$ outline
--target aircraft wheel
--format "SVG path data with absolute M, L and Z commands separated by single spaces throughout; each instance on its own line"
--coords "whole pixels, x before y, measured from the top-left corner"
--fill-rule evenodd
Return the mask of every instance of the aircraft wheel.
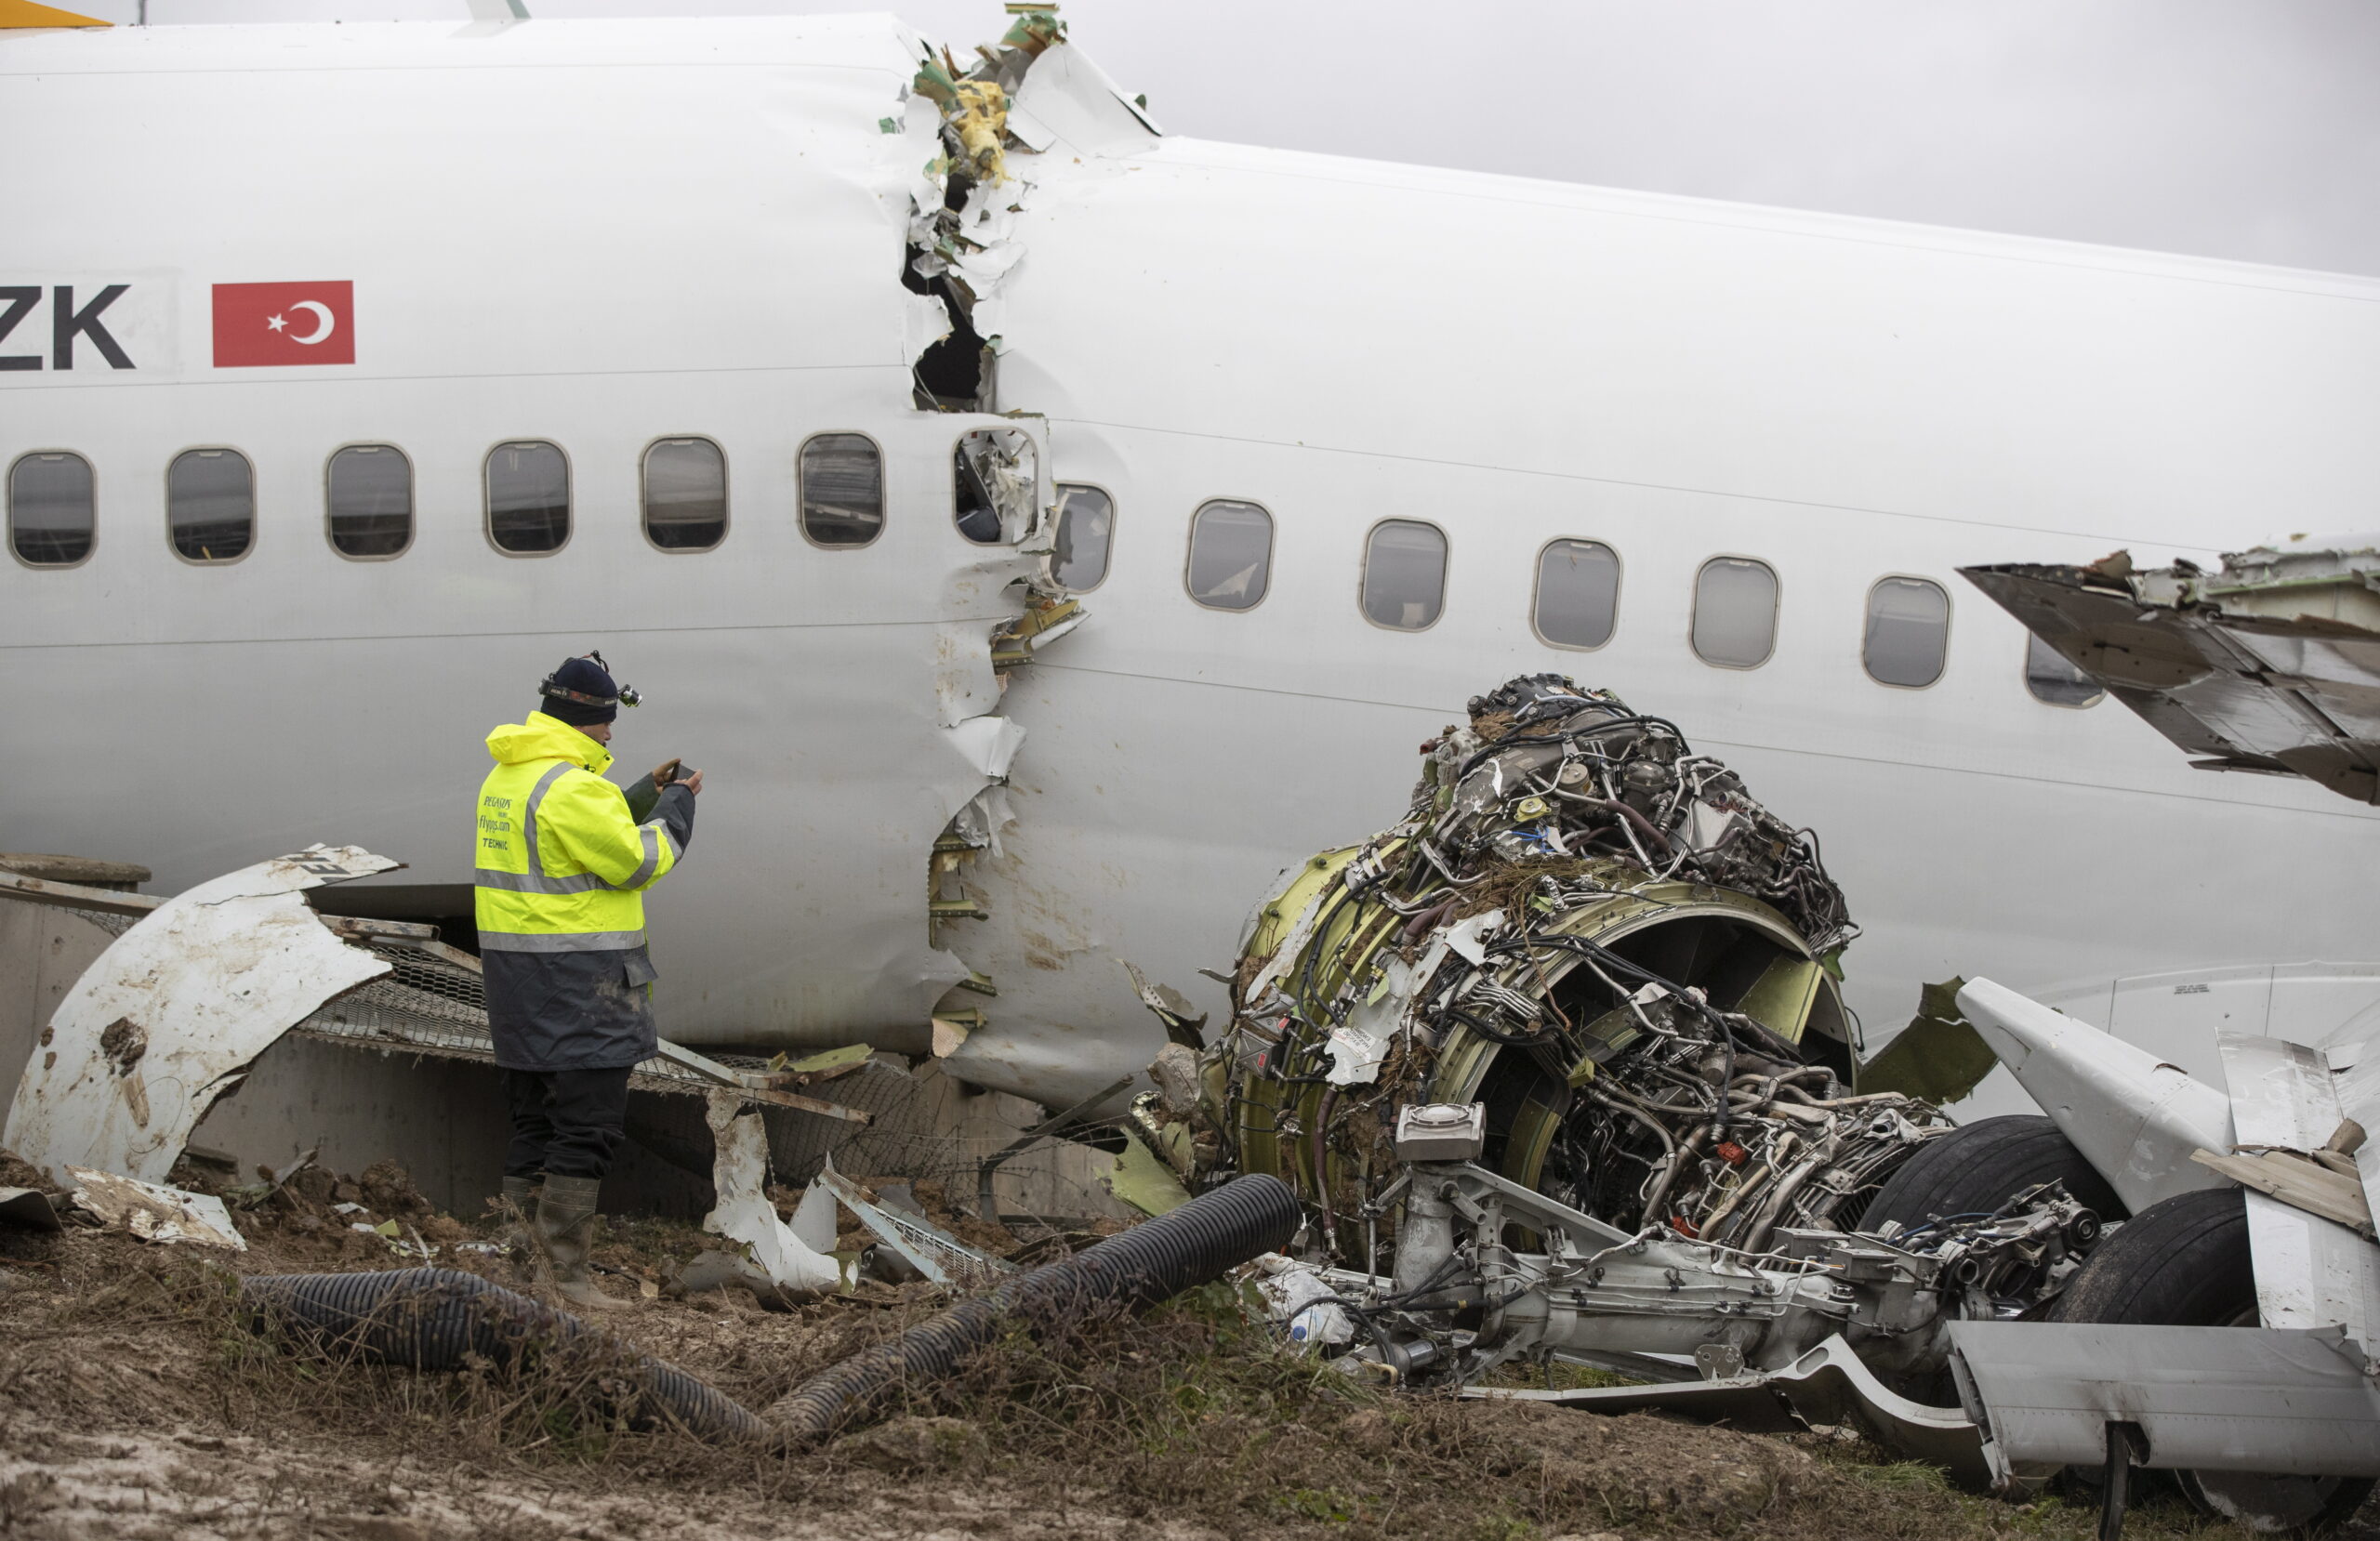
M 1893 1219 L 1911 1228 L 1937 1217 L 1990 1215 L 2019 1192 L 2052 1179 L 2061 1180 L 2071 1196 L 2096 1212 L 2103 1221 L 2122 1220 L 2128 1212 L 2106 1181 L 2047 1116 L 2002 1115 L 1971 1123 L 1925 1144 L 1887 1180 L 1858 1221 L 1857 1229 L 1872 1231 Z
M 2060 1322 L 2186 1325 L 2256 1325 L 2258 1315 L 2244 1193 L 2236 1187 L 2183 1193 L 2153 1205 L 2109 1235 L 2078 1271 L 2054 1308 L 2053 1319 Z M 2200 1508 L 2263 1533 L 2322 1534 L 2350 1519 L 2374 1487 L 2372 1479 L 2181 1470 L 2173 1474 L 2185 1495 Z

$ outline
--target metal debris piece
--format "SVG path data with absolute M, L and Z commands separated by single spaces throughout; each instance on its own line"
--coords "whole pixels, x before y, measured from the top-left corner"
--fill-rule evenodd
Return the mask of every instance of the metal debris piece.
M 2359 1181 L 2337 1173 L 2294 1152 L 2271 1151 L 2223 1153 L 2200 1149 L 2190 1159 L 2254 1190 L 2268 1194 L 2305 1211 L 2354 1230 L 2368 1240 L 2375 1239 L 2373 1214 Z
M 0 852 L 0 876 L 11 876 L 126 895 L 154 876 L 150 868 L 133 863 L 52 853 Z
M 1960 572 L 2074 666 L 2208 769 L 2302 776 L 2358 802 L 2380 802 L 2380 536 L 2307 537 L 2224 556 L 2222 571 L 2212 574 L 2187 561 L 2159 570 L 2137 570 L 2122 551 L 2093 565 L 2013 564 L 1963 568 Z
M 38 876 L 9 870 L 0 870 L 0 896 L 56 907 L 64 907 L 142 918 L 166 902 L 161 898 L 114 889 L 72 883 L 59 878 Z
M 2248 1188 L 2245 1199 L 2261 1324 L 2267 1327 L 2316 1329 L 2337 1325 L 2357 1341 L 2371 1346 L 2380 1331 L 2380 1245 L 2375 1247 L 2372 1208 L 2351 1157 L 2365 1141 L 2360 1126 L 2343 1116 L 2337 1073 L 2324 1050 L 2270 1037 L 2224 1032 L 2216 1039 L 2229 1087 L 2234 1126 L 2230 1144 L 2193 1152 L 2192 1161 Z
M 244 1252 L 247 1247 L 220 1199 L 76 1166 L 69 1166 L 64 1175 L 74 1185 L 73 1203 L 112 1228 L 123 1230 L 140 1239 L 164 1244 L 187 1242 Z
M 855 1071 L 866 1064 L 875 1051 L 870 1046 L 863 1043 L 845 1046 L 793 1060 L 781 1053 L 771 1063 L 767 1079 L 779 1087 L 811 1085 L 837 1078 Z
M 1203 1031 L 1209 1016 L 1170 985 L 1150 982 L 1136 965 L 1129 960 L 1119 960 L 1142 1003 L 1165 1024 L 1170 1041 L 1194 1051 L 1203 1050 L 1205 1044 Z
M 743 1244 L 751 1259 L 780 1289 L 826 1293 L 849 1288 L 853 1281 L 846 1267 L 826 1252 L 813 1247 L 780 1218 L 766 1191 L 769 1162 L 766 1134 L 757 1106 L 739 1092 L 722 1089 L 709 1094 L 707 1118 L 715 1146 L 713 1179 L 717 1203 L 701 1222 L 704 1230 Z
M 1000 1223 L 993 1179 L 998 1167 L 1043 1139 L 1087 1122 L 1093 1110 L 1130 1087 L 1133 1078 L 1128 1075 L 1023 1131 L 1008 1145 L 985 1157 L 979 1166 L 977 1176 L 977 1217 L 989 1223 Z
M 28 1229 L 57 1232 L 62 1226 L 47 1195 L 39 1190 L 18 1188 L 0 1188 L 0 1220 Z
M 1896 1091 L 1941 1106 L 1962 1100 L 1999 1065 L 1998 1058 L 1960 1011 L 1955 997 L 1966 981 L 1961 977 L 1923 987 L 1919 1013 L 1874 1056 L 1857 1066 L 1856 1087 L 1860 1092 Z
M 1123 1151 L 1117 1155 L 1113 1173 L 1104 1180 L 1113 1196 L 1151 1217 L 1166 1214 L 1189 1202 L 1191 1196 L 1171 1165 L 1146 1144 L 1137 1130 L 1130 1130 Z
M 1468 1387 L 1461 1394 L 1474 1399 L 1534 1402 L 1608 1413 L 1651 1410 L 1677 1413 L 1756 1432 L 1785 1432 L 1852 1422 L 1869 1429 L 1897 1453 L 1941 1466 L 1962 1480 L 1979 1486 L 1990 1475 L 1977 1424 L 1960 1409 L 1929 1406 L 1897 1395 L 1878 1379 L 1841 1336 L 1831 1336 L 1781 1369 L 1663 1384 L 1549 1390 Z
M 206 1110 L 242 1080 L 254 1060 L 297 1022 L 332 998 L 390 970 L 390 962 L 334 936 L 304 902 L 302 890 L 398 868 L 402 863 L 355 848 L 316 846 L 218 877 L 166 901 L 116 939 L 69 992 L 38 1041 L 9 1111 L 5 1141 L 22 1157 L 60 1181 L 70 1164 L 163 1181 Z
M 2159 1469 L 2380 1477 L 2380 1395 L 2366 1353 L 2334 1328 L 2326 1331 L 1955 1321 L 1949 1324 L 1954 1367 L 1965 1404 L 1982 1414 L 1981 1452 L 1993 1484 L 2005 1492 L 2033 1473 L 2062 1465 L 2097 1468 L 2105 1458 L 2109 1424 L 2130 1423 L 2146 1434 L 2147 1456 L 2135 1463 Z
M 834 1170 L 830 1161 L 816 1179 L 887 1247 L 930 1282 L 968 1293 L 991 1288 L 1014 1271 L 1012 1266 L 964 1244 L 920 1216 L 903 1214 L 867 1201 L 858 1185 Z

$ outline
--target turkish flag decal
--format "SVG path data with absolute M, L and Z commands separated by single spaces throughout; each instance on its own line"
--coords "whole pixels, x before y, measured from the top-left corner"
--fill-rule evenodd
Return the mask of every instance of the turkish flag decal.
M 306 283 L 213 284 L 213 361 L 216 368 L 233 367 L 353 363 L 356 359 L 352 282 L 349 281 Z

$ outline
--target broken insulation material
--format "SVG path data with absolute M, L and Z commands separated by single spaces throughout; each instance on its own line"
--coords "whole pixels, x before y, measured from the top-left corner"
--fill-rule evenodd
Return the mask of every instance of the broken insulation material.
M 1892 1170 L 1949 1126 L 1927 1103 L 1901 1095 L 1853 1096 L 1852 1031 L 1836 990 L 1834 962 L 1858 931 L 1810 835 L 1776 817 L 1718 759 L 1695 752 L 1676 725 L 1552 674 L 1518 678 L 1471 703 L 1469 720 L 1423 745 L 1422 774 L 1404 820 L 1359 846 L 1313 857 L 1260 910 L 1235 979 L 1233 1024 L 1205 1058 L 1188 1142 L 1210 1170 L 1273 1171 L 1295 1182 L 1316 1215 L 1325 1258 L 1372 1270 L 1386 1242 L 1395 1110 L 1415 1104 L 1486 1105 L 1484 1166 L 1514 1182 L 1628 1230 L 1646 1225 L 1757 1251 L 1783 1228 L 1849 1229 Z M 1161 1126 L 1136 1130 L 1158 1154 L 1180 1153 Z
M 1013 151 L 1032 151 L 1010 130 L 1010 104 L 1036 59 L 1064 38 L 1064 25 L 1051 12 L 1020 16 L 998 48 L 981 48 L 982 63 L 963 73 L 947 52 L 921 59 L 913 89 L 940 111 L 938 153 L 923 166 L 912 204 L 904 281 L 913 292 L 940 300 L 948 324 L 915 360 L 916 404 L 924 411 L 997 411 L 997 289 L 1024 253 L 1012 229 L 1032 190 L 1030 178 L 1012 174 L 1007 156 Z

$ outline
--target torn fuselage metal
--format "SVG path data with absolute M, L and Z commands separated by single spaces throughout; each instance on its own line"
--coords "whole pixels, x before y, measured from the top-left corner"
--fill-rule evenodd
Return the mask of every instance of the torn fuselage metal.
M 2380 536 L 2306 537 L 2225 556 L 2221 571 L 2210 573 L 2185 560 L 2164 569 L 2138 570 L 2123 551 L 2085 567 L 2016 563 L 1963 568 L 1960 572 L 2075 668 L 2108 691 L 2207 769 L 2300 776 L 2360 802 L 2380 802 Z
M 69 992 L 40 1035 L 10 1107 L 5 1136 L 7 1146 L 58 1181 L 72 1165 L 155 1183 L 164 1181 L 207 1108 L 239 1084 L 255 1059 L 297 1022 L 333 998 L 390 970 L 390 964 L 343 941 L 323 923 L 301 897 L 304 889 L 395 869 L 402 864 L 355 847 L 315 847 L 220 876 L 162 903 L 116 940 Z

